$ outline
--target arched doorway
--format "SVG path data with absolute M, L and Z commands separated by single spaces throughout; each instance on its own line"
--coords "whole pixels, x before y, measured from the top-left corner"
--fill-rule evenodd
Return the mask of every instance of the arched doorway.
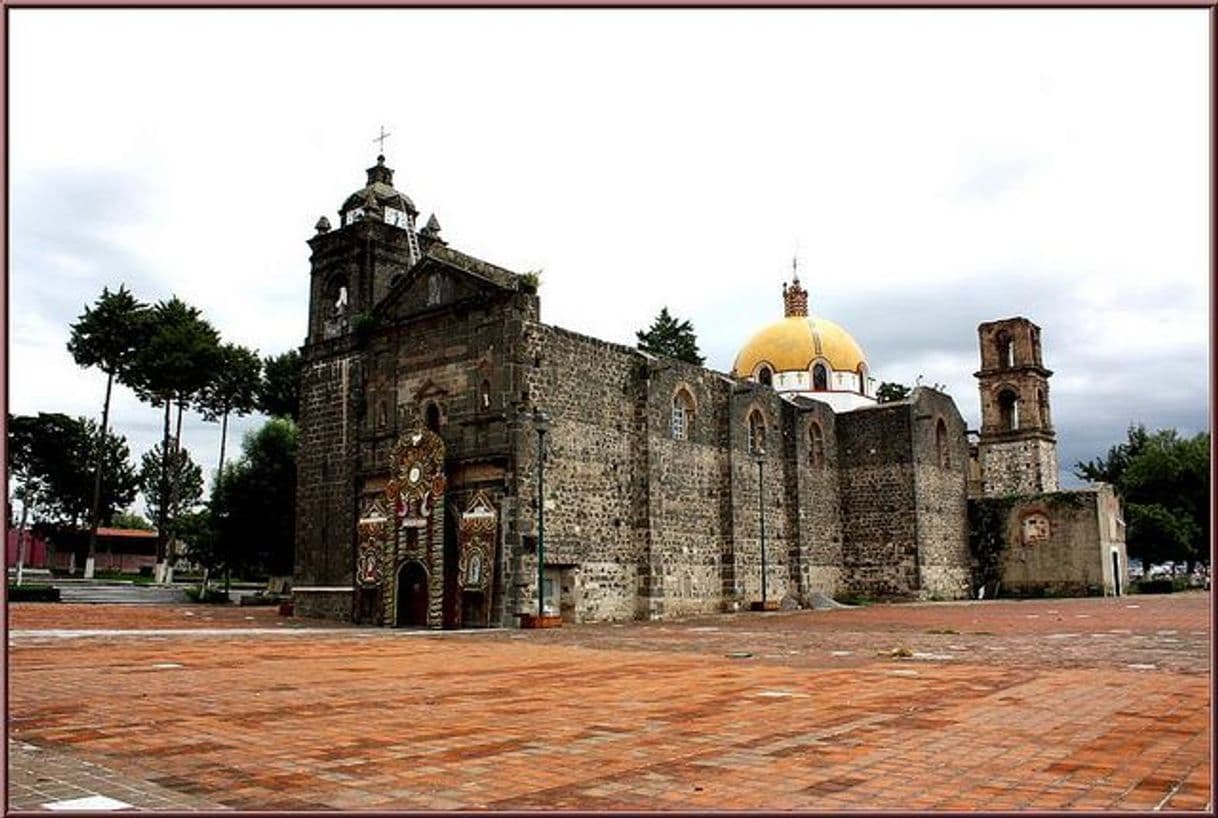
M 396 609 L 395 626 L 400 627 L 426 627 L 428 623 L 428 578 L 426 570 L 420 562 L 412 560 L 404 563 L 398 571 L 396 591 Z

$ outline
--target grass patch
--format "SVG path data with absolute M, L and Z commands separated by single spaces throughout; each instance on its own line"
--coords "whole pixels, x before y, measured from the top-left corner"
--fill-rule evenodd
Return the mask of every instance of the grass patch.
M 929 629 L 926 633 L 940 635 L 957 635 L 960 633 L 956 630 L 951 628 L 937 628 L 933 629 Z
M 191 601 L 209 604 L 227 604 L 229 601 L 229 595 L 225 591 L 214 588 L 208 588 L 205 594 L 200 587 L 190 587 L 185 590 L 186 595 Z

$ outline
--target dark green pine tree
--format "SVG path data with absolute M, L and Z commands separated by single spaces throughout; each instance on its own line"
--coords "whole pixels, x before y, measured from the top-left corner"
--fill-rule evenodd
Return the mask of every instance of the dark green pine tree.
M 230 414 L 240 416 L 248 414 L 258 407 L 258 393 L 261 385 L 262 361 L 254 351 L 233 344 L 221 344 L 219 352 L 219 365 L 215 374 L 196 397 L 196 406 L 207 421 L 221 421 L 221 440 L 216 479 L 222 479 L 225 459 L 228 418 Z
M 147 488 L 145 494 L 150 506 L 158 509 L 157 524 L 158 534 L 157 559 L 159 564 L 169 563 L 166 537 L 172 526 L 172 519 L 165 516 L 179 505 L 172 496 L 180 487 L 170 480 L 181 475 L 168 464 L 171 454 L 178 449 L 183 408 L 213 380 L 220 365 L 220 335 L 202 316 L 199 310 L 186 304 L 175 296 L 152 307 L 149 314 L 148 333 L 128 376 L 127 383 L 141 400 L 163 409 L 163 438 L 158 452 L 162 459 L 159 475 L 162 482 L 154 491 L 155 498 L 149 498 Z M 171 437 L 171 407 L 176 402 L 178 406 L 178 432 Z
M 257 410 L 272 417 L 285 417 L 297 422 L 299 418 L 299 391 L 301 372 L 301 364 L 299 353 L 294 349 L 279 355 L 265 358 L 263 369 L 263 375 L 257 398 Z
M 653 354 L 671 357 L 700 366 L 705 360 L 699 351 L 695 333 L 689 320 L 678 321 L 669 314 L 667 307 L 663 307 L 660 313 L 647 331 L 636 331 L 638 349 Z
M 92 307 L 86 307 L 84 312 L 70 328 L 68 348 L 77 364 L 84 367 L 96 367 L 107 374 L 107 379 L 98 448 L 93 459 L 95 482 L 89 520 L 89 540 L 84 577 L 92 579 L 96 545 L 96 533 L 99 520 L 101 487 L 103 476 L 101 440 L 108 432 L 110 402 L 113 383 L 117 376 L 122 381 L 133 365 L 139 350 L 143 346 L 148 308 L 121 285 L 117 292 L 111 293 L 106 287 Z

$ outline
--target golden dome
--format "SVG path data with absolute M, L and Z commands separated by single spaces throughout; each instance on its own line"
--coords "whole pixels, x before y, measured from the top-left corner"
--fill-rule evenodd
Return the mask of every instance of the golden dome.
M 857 371 L 861 363 L 868 368 L 862 349 L 849 333 L 837 324 L 824 318 L 795 315 L 783 318 L 765 327 L 751 338 L 740 351 L 733 367 L 733 375 L 737 377 L 749 377 L 760 362 L 768 363 L 775 372 L 807 371 L 815 359 L 824 359 L 834 371 Z

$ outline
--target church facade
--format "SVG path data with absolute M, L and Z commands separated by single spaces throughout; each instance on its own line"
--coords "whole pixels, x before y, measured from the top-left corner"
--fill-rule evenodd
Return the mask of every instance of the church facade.
M 964 599 L 1017 574 L 1031 591 L 1052 577 L 1059 592 L 1115 592 L 1124 558 L 1123 537 L 1113 524 L 1099 537 L 1103 514 L 1120 517 L 1110 493 L 1057 493 L 1056 445 L 1048 415 L 1048 372 L 1041 362 L 1039 329 L 1022 317 L 981 326 L 983 427 L 974 442 L 950 396 L 921 386 L 900 402 L 876 403 L 875 380 L 859 344 L 839 325 L 809 314 L 807 295 L 797 278 L 782 290 L 783 317 L 745 343 L 729 375 L 543 324 L 535 281 L 450 248 L 434 215 L 420 230 L 415 204 L 393 186 L 393 173 L 379 156 L 363 187 L 341 205 L 337 229 L 323 217 L 311 241 L 310 313 L 302 361 L 296 560 L 293 596 L 297 613 L 392 626 L 453 627 L 511 626 L 538 607 L 571 622 L 666 617 L 746 609 L 760 602 L 809 605 L 816 595 Z M 1028 547 L 1057 548 L 1071 558 L 1028 562 Z M 1090 497 L 1080 503 L 1043 499 L 1068 494 Z

